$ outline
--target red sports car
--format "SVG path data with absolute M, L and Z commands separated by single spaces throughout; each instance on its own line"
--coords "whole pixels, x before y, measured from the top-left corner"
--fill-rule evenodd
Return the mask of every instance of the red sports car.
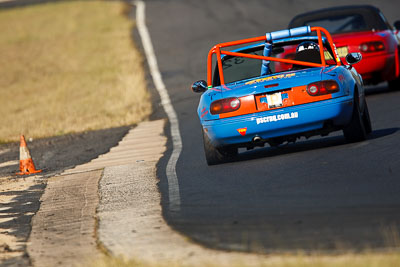
M 339 55 L 342 59 L 349 53 L 356 52 L 360 52 L 364 59 L 354 66 L 361 75 L 365 84 L 376 84 L 388 80 L 390 89 L 400 89 L 400 40 L 399 35 L 400 21 L 395 21 L 396 30 L 392 27 L 379 9 L 373 6 L 367 5 L 359 6 L 346 6 L 336 7 L 318 10 L 301 14 L 294 17 L 289 24 L 289 28 L 293 28 L 303 26 L 318 26 L 326 28 L 331 33 Z

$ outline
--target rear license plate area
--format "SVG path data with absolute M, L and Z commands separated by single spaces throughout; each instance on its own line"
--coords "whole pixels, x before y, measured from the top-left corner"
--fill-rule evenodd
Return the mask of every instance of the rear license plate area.
M 268 106 L 268 108 L 275 108 L 282 107 L 282 97 L 281 92 L 276 92 L 278 93 L 268 94 L 266 95 Z
M 286 92 L 275 92 L 273 93 L 266 93 L 258 95 L 255 96 L 256 103 L 257 109 L 258 111 L 262 111 L 266 110 L 279 108 L 285 106 L 287 102 L 288 98 L 288 93 Z

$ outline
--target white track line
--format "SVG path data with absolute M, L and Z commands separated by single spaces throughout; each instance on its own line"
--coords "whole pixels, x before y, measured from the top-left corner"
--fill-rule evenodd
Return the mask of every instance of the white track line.
M 156 88 L 160 96 L 162 105 L 168 117 L 170 123 L 171 135 L 173 143 L 173 150 L 166 168 L 166 173 L 168 182 L 169 198 L 169 209 L 175 211 L 180 211 L 180 194 L 179 185 L 176 173 L 176 164 L 182 149 L 182 144 L 177 116 L 171 102 L 160 72 L 158 66 L 152 43 L 145 21 L 145 3 L 142 1 L 133 1 L 137 8 L 136 9 L 136 21 L 139 34 L 141 38 L 151 75 Z

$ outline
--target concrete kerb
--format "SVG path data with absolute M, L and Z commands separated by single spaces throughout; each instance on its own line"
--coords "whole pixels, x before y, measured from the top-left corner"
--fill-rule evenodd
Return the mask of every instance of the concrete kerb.
M 48 178 L 46 189 L 41 198 L 41 205 L 39 210 L 32 219 L 32 231 L 27 246 L 27 250 L 34 266 L 53 266 L 57 265 L 70 266 L 83 263 L 81 259 L 94 260 L 103 254 L 97 249 L 103 244 L 102 240 L 98 239 L 96 231 L 100 224 L 96 219 L 96 210 L 99 206 L 99 196 L 105 195 L 98 190 L 103 171 L 107 173 L 120 166 L 128 166 L 127 173 L 123 177 L 133 173 L 143 173 L 138 168 L 147 165 L 155 169 L 155 165 L 165 150 L 166 138 L 163 134 L 165 120 L 159 120 L 150 122 L 144 122 L 132 129 L 128 133 L 119 143 L 116 150 L 111 151 L 87 163 L 65 171 L 59 175 Z M 143 146 L 135 147 L 134 143 L 143 143 L 144 136 L 148 137 L 148 142 L 154 141 L 159 146 Z M 111 199 L 120 197 L 120 194 L 112 194 Z M 109 183 L 104 190 L 111 188 L 113 183 Z M 106 247 L 103 252 L 110 249 Z M 125 199 L 130 197 L 125 195 Z

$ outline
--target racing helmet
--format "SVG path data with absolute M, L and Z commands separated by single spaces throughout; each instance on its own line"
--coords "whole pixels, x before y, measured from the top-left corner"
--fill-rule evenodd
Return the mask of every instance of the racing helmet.
M 303 41 L 297 46 L 295 55 L 294 60 L 302 61 L 307 62 L 321 64 L 321 58 L 319 45 L 312 41 Z M 298 69 L 303 69 L 308 67 L 301 65 L 300 65 L 293 65 L 293 70 Z
M 299 44 L 296 49 L 296 53 L 298 53 L 302 51 L 313 50 L 319 52 L 319 46 L 315 42 L 309 41 L 304 41 Z

